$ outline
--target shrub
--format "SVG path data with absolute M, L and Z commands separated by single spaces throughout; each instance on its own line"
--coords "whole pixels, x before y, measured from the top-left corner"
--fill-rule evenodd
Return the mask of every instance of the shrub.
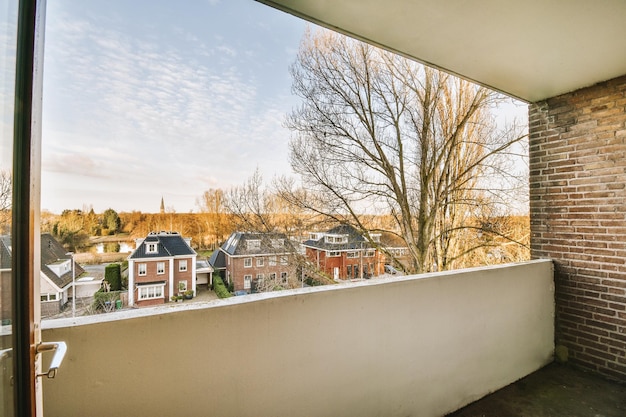
M 232 295 L 228 290 L 219 276 L 217 276 L 213 278 L 213 282 L 214 290 L 216 294 L 219 298 L 227 298 L 232 296 Z
M 94 300 L 92 305 L 92 309 L 97 312 L 110 312 L 115 308 L 115 304 L 118 299 L 120 299 L 120 295 L 121 291 L 115 291 L 105 292 L 99 289 L 94 295 Z
M 112 263 L 105 267 L 105 275 L 104 279 L 110 284 L 110 291 L 117 291 L 121 290 L 121 275 L 120 264 L 116 263 Z

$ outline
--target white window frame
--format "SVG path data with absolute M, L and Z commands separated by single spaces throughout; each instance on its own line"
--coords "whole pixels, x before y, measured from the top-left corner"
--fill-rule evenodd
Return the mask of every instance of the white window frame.
M 269 259 L 268 264 L 269 262 L 269 266 L 276 266 L 277 264 L 277 257 L 275 256 L 270 256 Z
M 146 253 L 157 253 L 158 251 L 158 243 L 154 242 L 149 242 L 147 243 L 146 244 Z
M 164 298 L 164 289 L 165 283 L 160 283 L 162 284 L 148 285 L 137 286 L 138 294 L 138 300 L 140 301 L 154 299 L 160 299 Z
M 177 283 L 178 292 L 183 292 L 187 291 L 187 280 L 182 280 Z
M 374 257 L 376 253 L 376 250 L 374 249 L 370 249 L 366 250 L 363 256 L 366 257 Z
M 339 257 L 341 256 L 341 252 L 339 251 L 326 251 L 326 256 L 329 257 Z
M 346 235 L 326 235 L 325 239 L 326 243 L 335 244 L 347 243 L 348 241 L 348 236 Z
M 357 251 L 350 251 L 346 253 L 346 258 L 358 258 L 359 256 L 359 252 Z
M 288 277 L 288 273 L 286 272 L 281 272 L 281 277 L 280 275 L 281 280 L 281 283 L 287 283 Z
M 284 255 L 280 256 L 280 264 L 283 265 L 288 265 L 289 263 L 289 256 L 287 255 Z
M 276 273 L 270 273 L 269 275 L 269 279 L 272 280 L 274 280 L 275 282 L 277 275 Z
M 41 297 L 41 302 L 54 302 L 58 301 L 57 293 L 48 293 L 44 294 L 41 294 L 40 299 Z
M 252 258 L 248 257 L 249 258 L 244 258 L 244 268 L 251 268 L 252 266 Z
M 263 267 L 264 265 L 264 258 L 262 257 L 257 257 L 256 260 L 256 266 L 259 267 Z
M 181 259 L 183 260 L 179 260 L 179 272 L 183 272 L 187 271 L 187 259 Z
M 251 287 L 252 279 L 252 275 L 244 275 L 243 282 L 243 288 L 246 289 L 250 289 Z
M 145 263 L 138 263 L 138 276 L 146 276 L 147 274 L 147 264 Z
M 165 262 L 157 262 L 157 275 L 160 275 L 165 274 Z
M 284 239 L 272 239 L 271 241 L 272 247 L 277 248 L 283 247 L 284 245 Z
M 259 274 L 256 275 L 256 279 L 259 280 L 263 280 L 264 278 L 264 274 L 259 273 Z

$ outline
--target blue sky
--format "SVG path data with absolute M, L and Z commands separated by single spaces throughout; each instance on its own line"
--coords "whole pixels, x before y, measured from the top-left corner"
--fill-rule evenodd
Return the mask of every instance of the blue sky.
M 299 102 L 290 92 L 291 84 L 288 68 L 294 60 L 307 23 L 301 20 L 251 0 L 201 0 L 174 2 L 170 0 L 96 1 L 53 0 L 48 2 L 45 46 L 42 139 L 42 209 L 58 213 L 65 209 L 93 208 L 98 214 L 105 210 L 157 212 L 163 196 L 167 208 L 180 213 L 199 210 L 196 201 L 209 187 L 227 189 L 246 180 L 258 167 L 268 183 L 275 174 L 291 174 L 288 158 L 289 133 L 282 125 L 285 117 Z M 523 117 L 526 108 L 520 105 L 515 112 Z
M 80 1 L 57 0 L 48 2 L 44 68 L 42 155 L 42 208 L 53 212 L 92 205 L 97 213 L 111 207 L 118 211 L 140 210 L 146 212 L 158 211 L 162 195 L 167 207 L 179 212 L 197 211 L 196 200 L 208 188 L 227 188 L 242 183 L 258 167 L 269 181 L 275 174 L 290 172 L 287 157 L 288 131 L 282 127 L 284 116 L 298 103 L 290 93 L 289 65 L 293 62 L 306 24 L 300 20 L 250 0 L 172 2 L 168 1 Z

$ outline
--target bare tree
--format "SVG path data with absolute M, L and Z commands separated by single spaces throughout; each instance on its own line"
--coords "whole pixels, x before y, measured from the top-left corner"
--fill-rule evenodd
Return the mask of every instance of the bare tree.
M 461 240 L 463 229 L 479 229 L 475 222 L 470 221 L 482 205 L 502 204 L 518 185 L 510 164 L 514 145 L 526 138 L 515 125 L 499 131 L 490 111 L 504 97 L 484 88 L 371 46 L 328 31 L 318 31 L 305 34 L 297 59 L 290 69 L 293 80 L 293 92 L 302 98 L 302 105 L 291 113 L 286 122 L 293 135 L 290 145 L 291 168 L 300 175 L 306 191 L 295 195 L 294 189 L 283 181 L 280 192 L 289 201 L 343 223 L 349 223 L 368 235 L 363 213 L 391 214 L 394 226 L 384 231 L 394 233 L 405 241 L 412 258 L 411 273 L 448 269 L 474 246 Z
M 231 188 L 224 196 L 224 205 L 228 213 L 232 216 L 236 229 L 244 231 L 259 232 L 279 232 L 284 233 L 291 238 L 300 236 L 314 224 L 318 221 L 318 216 L 305 213 L 301 206 L 293 204 L 270 185 L 266 185 L 260 172 L 257 168 L 252 176 L 247 179 L 242 185 Z
M 0 170 L 0 233 L 5 234 L 9 233 L 11 228 L 12 188 L 12 176 L 10 172 L 4 170 Z

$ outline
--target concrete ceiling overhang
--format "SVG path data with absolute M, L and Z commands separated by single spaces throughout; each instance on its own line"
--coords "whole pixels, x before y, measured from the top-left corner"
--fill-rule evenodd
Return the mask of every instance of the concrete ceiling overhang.
M 256 0 L 323 26 L 393 51 L 529 102 L 533 102 L 572 91 L 626 74 L 626 0 L 391 0 Z

